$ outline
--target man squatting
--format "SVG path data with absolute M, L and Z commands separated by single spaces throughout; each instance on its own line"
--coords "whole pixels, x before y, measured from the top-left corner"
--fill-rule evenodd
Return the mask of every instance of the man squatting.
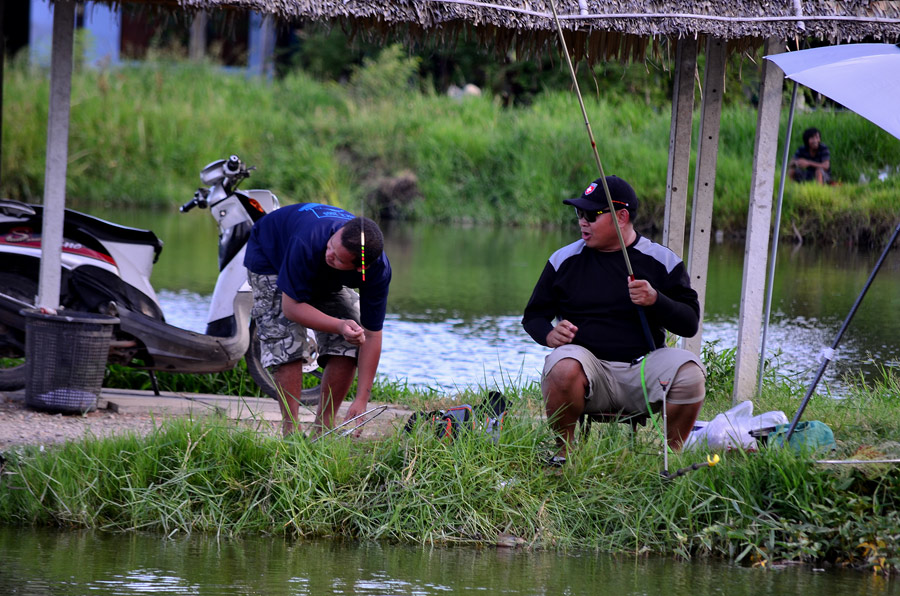
M 684 337 L 694 336 L 699 326 L 699 300 L 689 281 L 683 262 L 670 250 L 638 234 L 632 226 L 640 203 L 630 184 L 614 175 L 605 177 L 616 211 L 610 214 L 601 179 L 596 180 L 577 198 L 562 201 L 575 207 L 581 238 L 553 253 L 544 268 L 524 312 L 523 327 L 536 342 L 553 349 L 545 359 L 541 387 L 549 422 L 558 435 L 558 450 L 549 463 L 561 466 L 573 441 L 576 424 L 583 413 L 636 413 L 660 411 L 665 395 L 668 446 L 678 450 L 691 430 L 705 398 L 705 369 L 697 356 L 688 350 L 665 347 L 665 330 Z M 618 222 L 636 280 L 630 282 L 613 217 Z M 638 308 L 645 312 L 653 342 L 652 348 L 642 326 Z M 641 375 L 646 379 L 647 400 L 642 389 Z

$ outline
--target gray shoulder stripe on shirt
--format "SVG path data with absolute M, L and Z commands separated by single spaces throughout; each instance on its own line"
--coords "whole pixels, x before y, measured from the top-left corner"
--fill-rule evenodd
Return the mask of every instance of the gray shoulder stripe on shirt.
M 683 261 L 673 252 L 673 251 L 642 236 L 634 246 L 634 249 L 639 251 L 646 255 L 655 259 L 666 267 L 667 273 L 671 273 L 674 268 Z
M 567 259 L 581 253 L 585 245 L 583 240 L 579 240 L 559 249 L 550 256 L 549 260 L 555 271 L 558 271 L 563 262 Z

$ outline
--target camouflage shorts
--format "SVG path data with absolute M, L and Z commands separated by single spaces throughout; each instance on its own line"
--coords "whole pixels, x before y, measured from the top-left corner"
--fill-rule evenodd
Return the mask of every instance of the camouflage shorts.
M 251 314 L 256 324 L 261 346 L 261 363 L 266 367 L 274 367 L 297 360 L 310 364 L 318 356 L 320 366 L 332 355 L 357 357 L 357 347 L 346 341 L 342 335 L 315 331 L 315 341 L 310 337 L 305 327 L 286 318 L 283 313 L 281 302 L 282 292 L 277 285 L 277 275 L 259 275 L 248 271 L 248 278 L 253 291 L 254 303 Z M 341 291 L 309 303 L 323 312 L 334 317 L 359 321 L 359 297 L 356 292 L 344 287 Z

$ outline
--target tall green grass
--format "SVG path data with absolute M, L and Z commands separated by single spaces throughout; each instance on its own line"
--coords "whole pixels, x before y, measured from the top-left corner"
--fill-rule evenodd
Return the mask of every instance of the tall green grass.
M 7 452 L 0 484 L 0 523 L 86 527 L 112 531 L 148 530 L 165 534 L 207 532 L 222 536 L 252 534 L 370 539 L 427 544 L 517 545 L 529 548 L 593 548 L 608 552 L 661 553 L 689 558 L 711 556 L 765 565 L 787 560 L 848 565 L 885 572 L 900 570 L 898 549 L 900 473 L 896 466 L 829 466 L 815 463 L 816 454 L 770 449 L 756 453 L 728 452 L 721 463 L 666 482 L 660 475 L 662 442 L 652 428 L 632 434 L 627 425 L 609 424 L 579 439 L 564 469 L 548 469 L 542 464 L 553 449 L 553 435 L 538 413 L 542 408 L 535 386 L 508 393 L 513 400 L 498 443 L 478 432 L 458 434 L 452 441 L 439 439 L 426 421 L 409 433 L 398 431 L 375 441 L 361 442 L 332 435 L 314 443 L 297 437 L 281 441 L 218 418 L 172 420 L 147 437 L 130 436 L 73 442 L 46 451 L 31 447 Z M 880 390 L 862 391 L 848 400 L 813 399 L 805 417 L 829 422 L 839 439 L 839 458 L 897 457 L 896 446 L 884 438 L 895 435 L 899 380 L 888 370 Z M 726 374 L 734 359 L 726 352 L 706 355 L 711 387 L 703 418 L 731 406 L 724 396 Z M 769 379 L 758 405 L 759 411 L 796 404 L 796 389 Z M 705 460 L 705 453 L 690 452 L 671 456 L 671 470 Z
M 67 194 L 71 202 L 168 208 L 181 197 L 186 201 L 199 184 L 198 171 L 207 163 L 235 152 L 257 167 L 251 185 L 272 189 L 284 202 L 321 201 L 352 209 L 378 213 L 372 195 L 384 180 L 407 173 L 416 175 L 418 195 L 398 207 L 399 216 L 437 221 L 464 221 L 530 225 L 566 223 L 570 215 L 559 201 L 577 194 L 598 175 L 577 102 L 571 92 L 545 91 L 526 107 L 506 107 L 489 95 L 458 100 L 439 95 L 416 78 L 417 62 L 393 47 L 354 70 L 347 84 L 318 81 L 298 70 L 274 81 L 251 79 L 204 64 L 157 61 L 105 70 L 78 70 L 73 77 Z M 806 241 L 878 243 L 886 238 L 898 210 L 900 142 L 851 112 L 800 112 L 795 119 L 796 140 L 805 126 L 818 126 L 832 151 L 833 167 L 839 186 L 817 187 L 787 184 L 783 234 L 799 233 Z M 637 225 L 644 229 L 660 225 L 664 207 L 670 111 L 669 105 L 648 105 L 642 98 L 588 95 L 587 107 L 606 173 L 615 173 L 633 183 L 643 201 Z M 39 202 L 42 196 L 49 74 L 17 62 L 5 69 L 2 180 L 0 194 Z M 746 226 L 756 116 L 753 108 L 732 102 L 723 110 L 713 227 L 739 235 Z M 887 182 L 876 181 L 879 170 L 892 169 Z M 875 182 L 858 184 L 861 175 Z

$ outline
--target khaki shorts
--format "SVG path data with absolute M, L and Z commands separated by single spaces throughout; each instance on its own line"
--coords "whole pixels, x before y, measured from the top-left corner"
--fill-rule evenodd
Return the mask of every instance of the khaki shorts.
M 680 367 L 689 362 L 697 363 L 705 377 L 706 372 L 702 362 L 692 351 L 675 348 L 659 348 L 635 363 L 628 363 L 599 360 L 587 349 L 579 345 L 567 344 L 553 350 L 545 359 L 543 378 L 563 358 L 572 358 L 580 363 L 588 379 L 589 387 L 585 400 L 585 413 L 646 413 L 648 400 L 652 411 L 657 412 L 661 409 L 663 397 L 668 393 L 671 383 Z M 702 401 L 705 396 L 699 395 L 668 403 L 690 404 Z M 642 364 L 648 398 L 645 400 L 641 379 Z
M 261 346 L 261 364 L 268 368 L 299 360 L 307 365 L 318 353 L 318 365 L 323 366 L 329 357 L 337 355 L 357 358 L 358 348 L 346 341 L 342 335 L 315 331 L 315 342 L 310 341 L 307 328 L 285 317 L 281 306 L 282 292 L 277 285 L 277 275 L 259 275 L 248 271 L 248 279 L 253 292 L 254 302 L 251 315 L 256 324 Z M 345 287 L 340 291 L 309 303 L 328 315 L 343 319 L 351 319 L 359 323 L 359 295 L 354 291 Z

